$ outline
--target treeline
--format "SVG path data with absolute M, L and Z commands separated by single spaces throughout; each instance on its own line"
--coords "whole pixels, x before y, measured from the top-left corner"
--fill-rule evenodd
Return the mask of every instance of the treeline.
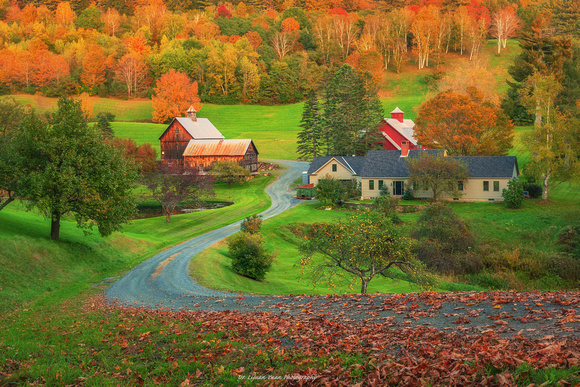
M 86 92 L 104 97 L 150 97 L 157 80 L 171 69 L 184 73 L 198 82 L 201 101 L 220 103 L 288 103 L 304 99 L 309 91 L 327 83 L 345 62 L 362 72 L 369 72 L 378 84 L 387 71 L 402 72 L 406 64 L 413 63 L 419 68 L 430 67 L 442 63 L 449 52 L 456 52 L 470 58 L 476 57 L 483 42 L 490 38 L 497 39 L 499 52 L 509 38 L 517 36 L 518 31 L 537 29 L 538 20 L 550 28 L 551 36 L 570 35 L 579 36 L 580 7 L 575 0 L 539 3 L 492 0 L 463 2 L 455 0 L 387 1 L 354 0 L 304 1 L 250 1 L 231 4 L 207 1 L 187 2 L 179 0 L 126 1 L 112 0 L 90 2 L 83 0 L 69 2 L 5 1 L 0 8 L 0 92 L 5 94 L 14 92 L 41 93 L 47 96 L 60 96 Z

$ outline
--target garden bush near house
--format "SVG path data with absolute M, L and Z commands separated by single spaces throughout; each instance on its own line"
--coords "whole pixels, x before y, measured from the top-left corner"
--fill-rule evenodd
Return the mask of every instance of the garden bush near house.
M 319 180 L 316 186 L 316 193 L 315 195 L 318 200 L 325 205 L 330 204 L 341 206 L 344 201 L 351 198 L 360 196 L 360 187 L 356 180 L 341 181 L 333 178 L 327 178 Z
M 247 232 L 239 232 L 227 238 L 228 251 L 232 260 L 232 269 L 237 273 L 246 277 L 261 281 L 263 280 L 270 269 L 276 255 L 267 252 L 263 245 L 264 244 L 262 236 L 258 234 L 251 234 Z
M 524 183 L 523 186 L 523 190 L 528 192 L 528 195 L 532 198 L 537 198 L 541 197 L 542 193 L 542 188 L 540 185 L 533 183 Z
M 413 191 L 411 188 L 406 188 L 404 192 L 402 198 L 404 200 L 413 200 L 415 199 Z
M 510 179 L 508 183 L 508 188 L 506 189 L 504 188 L 502 192 L 502 197 L 504 198 L 504 202 L 507 208 L 516 209 L 521 208 L 524 200 L 524 191 L 522 183 L 514 179 Z

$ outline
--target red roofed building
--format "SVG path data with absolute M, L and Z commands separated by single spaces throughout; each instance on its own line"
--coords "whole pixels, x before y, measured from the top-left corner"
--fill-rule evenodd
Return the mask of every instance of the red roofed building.
M 415 123 L 409 119 L 404 119 L 404 112 L 397 107 L 396 109 L 391 112 L 391 118 L 386 118 L 381 121 L 379 128 L 384 139 L 383 148 L 387 150 L 399 150 L 406 154 L 410 150 L 421 149 L 421 145 L 418 144 L 414 134 L 414 129 Z
M 209 169 L 214 161 L 233 161 L 253 172 L 258 171 L 258 151 L 251 139 L 226 139 L 212 123 L 206 118 L 198 118 L 194 108 L 190 106 L 186 117 L 176 117 L 160 137 L 161 161 L 165 164 L 179 164 L 191 168 Z

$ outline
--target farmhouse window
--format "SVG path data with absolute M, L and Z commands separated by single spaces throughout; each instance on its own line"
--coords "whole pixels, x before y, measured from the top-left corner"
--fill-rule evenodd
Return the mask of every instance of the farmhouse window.
M 427 182 L 424 182 L 423 185 L 423 191 L 427 191 L 429 188 Z
M 419 183 L 417 182 L 413 182 L 413 188 L 411 188 L 415 191 L 418 191 L 420 187 Z
M 380 190 L 382 189 L 384 185 L 384 181 L 383 180 L 379 180 L 378 183 L 378 189 Z
M 495 192 L 499 192 L 499 181 L 494 181 L 493 184 L 493 188 Z
M 483 181 L 483 191 L 489 191 L 489 181 Z
M 332 172 L 336 172 L 337 170 L 337 164 L 332 164 Z
M 373 190 L 375 189 L 374 186 L 374 180 L 369 180 L 369 190 Z
M 463 181 L 458 181 L 458 191 L 462 191 L 464 190 Z

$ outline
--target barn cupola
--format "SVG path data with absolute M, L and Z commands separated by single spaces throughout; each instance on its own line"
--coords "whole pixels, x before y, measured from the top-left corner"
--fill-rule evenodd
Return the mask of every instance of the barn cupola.
M 391 115 L 391 119 L 395 119 L 402 123 L 403 123 L 403 118 L 404 112 L 397 107 L 390 113 Z
M 197 121 L 197 117 L 196 114 L 197 112 L 192 105 L 191 105 L 187 111 L 187 117 L 191 119 L 193 121 Z

